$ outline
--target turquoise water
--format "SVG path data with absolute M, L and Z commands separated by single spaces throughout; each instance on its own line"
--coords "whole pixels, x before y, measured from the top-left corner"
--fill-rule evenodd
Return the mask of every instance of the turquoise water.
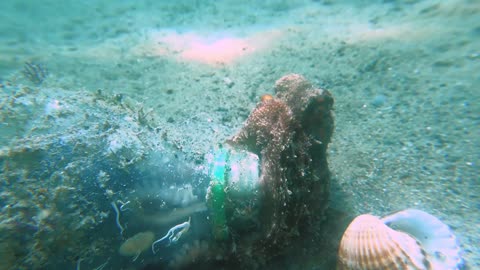
M 479 163 L 480 159 L 480 20 L 480 2 L 466 0 L 432 1 L 174 1 L 22 1 L 7 0 L 0 3 L 0 205 L 0 269 L 203 269 L 334 269 L 341 236 L 352 218 L 365 213 L 382 216 L 408 208 L 420 209 L 437 217 L 450 227 L 458 239 L 467 269 L 480 269 L 479 243 L 480 199 Z M 329 90 L 335 101 L 333 107 L 335 126 L 326 154 L 328 162 L 328 211 L 308 212 L 306 221 L 297 227 L 287 246 L 266 252 L 253 247 L 265 234 L 256 230 L 264 220 L 248 205 L 237 202 L 236 215 L 254 218 L 230 220 L 230 233 L 222 242 L 212 236 L 212 225 L 218 217 L 205 202 L 210 184 L 211 151 L 239 132 L 254 108 L 259 105 L 264 94 L 275 96 L 274 82 L 289 73 L 301 74 L 316 88 Z M 153 254 L 150 244 L 176 226 L 173 243 L 159 242 Z M 302 202 L 308 195 L 294 192 L 293 197 Z M 309 201 L 308 209 L 323 208 Z

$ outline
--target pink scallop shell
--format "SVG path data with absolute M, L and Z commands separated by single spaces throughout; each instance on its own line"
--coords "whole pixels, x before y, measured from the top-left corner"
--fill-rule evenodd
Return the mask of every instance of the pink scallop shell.
M 463 264 L 460 247 L 456 238 L 448 226 L 435 217 L 425 212 L 414 209 L 407 209 L 385 217 L 381 219 L 368 214 L 359 216 L 353 220 L 346 230 L 340 243 L 337 266 L 337 270 L 374 270 L 378 269 L 407 270 L 449 270 L 462 269 Z
M 384 224 L 379 218 L 368 214 L 359 216 L 353 220 L 347 229 L 342 238 L 339 249 L 337 270 L 378 270 L 382 269 L 403 270 L 409 269 L 416 270 L 425 270 L 430 269 L 430 264 L 426 258 L 426 254 L 418 242 L 407 234 L 393 230 Z

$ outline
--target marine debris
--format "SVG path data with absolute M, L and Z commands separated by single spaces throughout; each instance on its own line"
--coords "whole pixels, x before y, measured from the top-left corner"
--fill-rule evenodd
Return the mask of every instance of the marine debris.
M 11 136 L 3 139 L 4 147 L 0 148 L 0 184 L 2 188 L 0 195 L 0 252 L 3 266 L 8 269 L 74 269 L 80 257 L 82 268 L 92 269 L 106 258 L 111 256 L 110 251 L 118 236 L 118 231 L 112 230 L 116 223 L 116 218 L 112 218 L 112 202 L 116 202 L 120 216 L 118 220 L 121 225 L 130 219 L 135 211 L 121 211 L 127 209 L 126 203 L 121 206 L 118 200 L 124 198 L 132 198 L 128 208 L 138 208 L 137 203 L 127 192 L 135 186 L 138 170 L 133 164 L 138 164 L 149 151 L 163 147 L 158 141 L 158 134 L 133 118 L 126 118 L 125 115 L 134 115 L 137 108 L 125 98 L 120 102 L 112 96 L 81 91 L 71 91 L 58 88 L 33 88 L 14 85 L 5 85 L 5 91 L 0 92 L 0 99 L 4 101 L 5 109 L 1 111 L 5 125 L 2 130 Z M 109 150 L 112 134 L 117 134 L 116 143 L 122 147 L 113 155 Z M 61 108 L 51 110 L 52 102 Z
M 111 204 L 116 214 L 116 219 L 115 217 L 116 224 L 120 231 L 120 235 L 123 235 L 124 229 L 120 222 L 120 212 L 115 202 L 111 202 Z M 123 208 L 123 205 L 122 206 Z
M 119 249 L 119 253 L 124 256 L 129 256 L 133 257 L 133 261 L 135 261 L 141 253 L 149 248 L 155 237 L 153 232 L 148 231 L 146 232 L 142 232 L 135 235 L 129 238 L 121 245 Z
M 172 243 L 176 243 L 181 237 L 181 236 L 189 230 L 190 226 L 191 218 L 189 217 L 188 221 L 182 223 L 174 226 L 170 229 L 168 231 L 166 235 L 152 243 L 151 247 L 154 254 L 156 253 L 155 249 L 155 245 L 159 243 L 168 238 L 169 242 L 168 243 L 169 246 Z

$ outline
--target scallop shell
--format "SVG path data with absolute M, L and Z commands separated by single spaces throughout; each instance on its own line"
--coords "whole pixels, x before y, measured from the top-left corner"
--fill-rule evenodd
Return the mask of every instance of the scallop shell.
M 437 218 L 420 210 L 408 209 L 383 218 L 379 218 L 368 214 L 359 216 L 353 220 L 346 230 L 340 243 L 337 270 L 374 270 L 378 269 L 407 270 L 431 270 L 461 269 L 463 262 L 460 256 L 461 252 L 456 238 L 448 227 Z
M 382 222 L 394 230 L 406 232 L 420 242 L 422 247 L 427 253 L 432 269 L 462 269 L 464 262 L 461 256 L 462 251 L 459 243 L 456 237 L 450 228 L 436 217 L 423 211 L 415 209 L 407 209 L 382 218 Z

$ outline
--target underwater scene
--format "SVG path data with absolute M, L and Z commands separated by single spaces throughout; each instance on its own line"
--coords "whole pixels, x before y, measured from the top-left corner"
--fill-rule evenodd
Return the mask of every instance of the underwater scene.
M 355 0 L 235 0 L 147 0 L 129 1 L 83 0 L 2 0 L 0 10 L 0 270 L 52 269 L 133 270 L 175 269 L 287 269 L 338 270 L 419 269 L 480 269 L 480 1 L 474 0 Z

